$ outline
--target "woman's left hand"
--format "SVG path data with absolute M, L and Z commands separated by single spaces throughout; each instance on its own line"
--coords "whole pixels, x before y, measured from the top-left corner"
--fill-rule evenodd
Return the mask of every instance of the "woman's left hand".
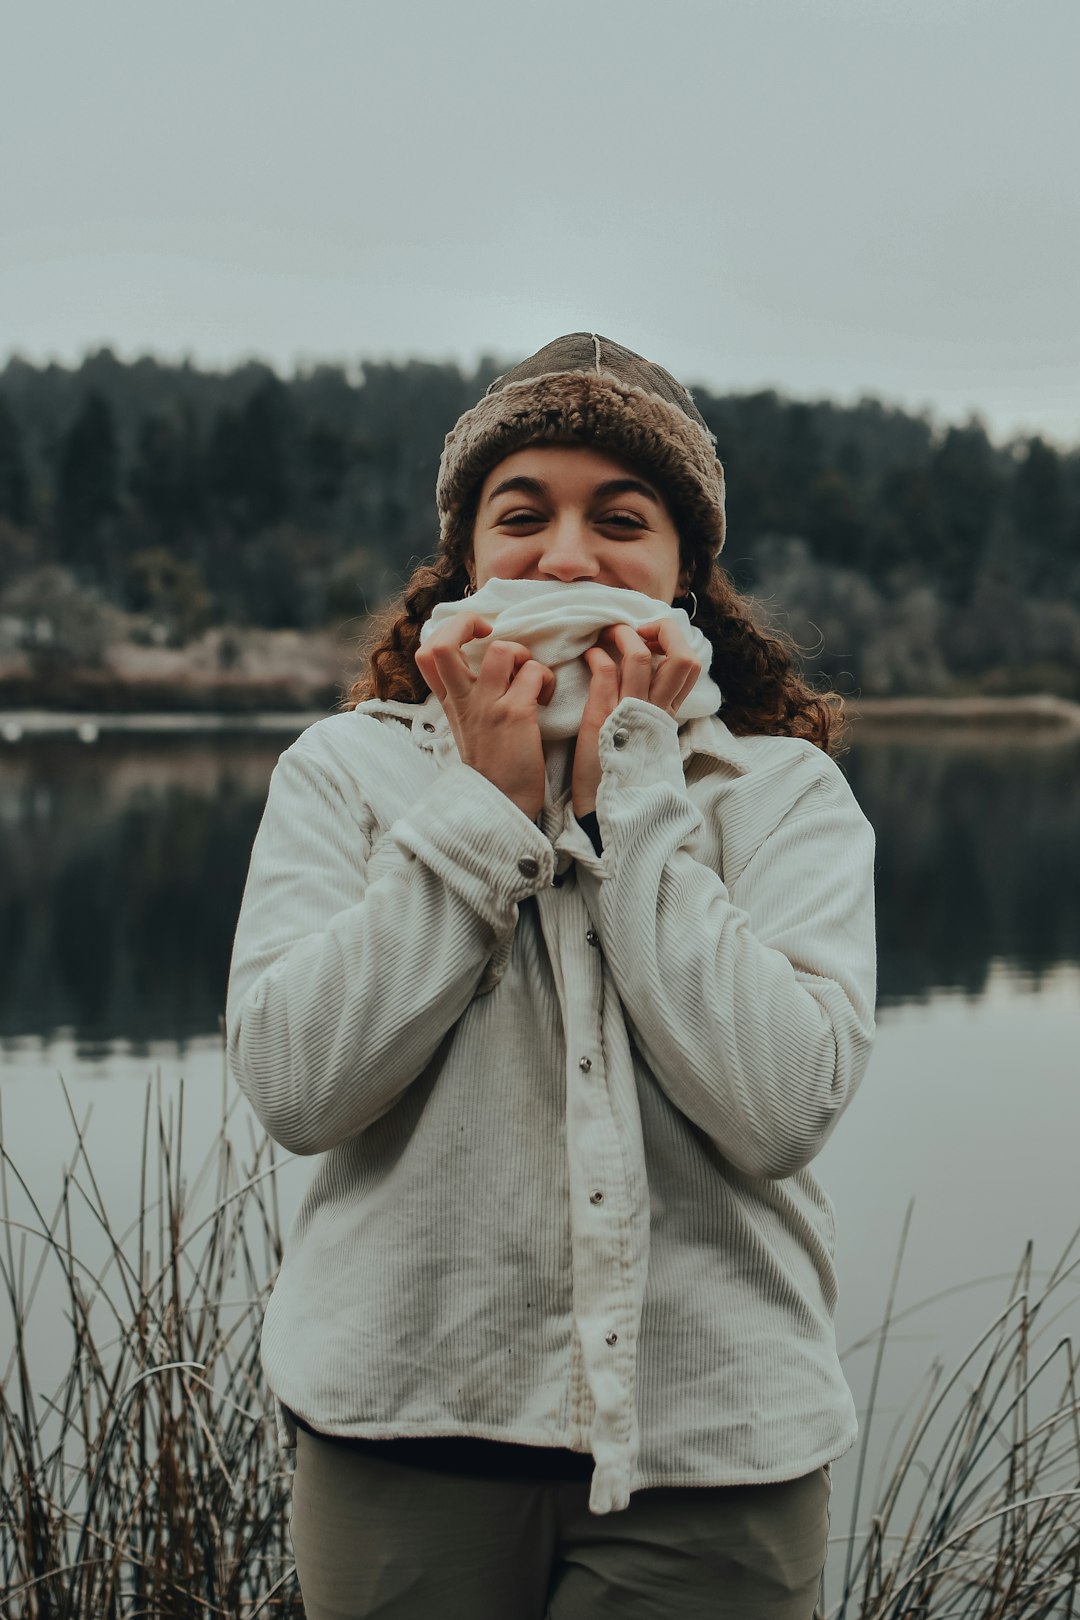
M 603 629 L 595 645 L 583 654 L 592 677 L 575 747 L 572 782 L 572 800 L 575 815 L 579 818 L 595 809 L 597 791 L 602 775 L 598 746 L 599 729 L 621 700 L 627 697 L 641 698 L 673 716 L 697 682 L 702 668 L 679 627 L 669 618 L 634 629 L 622 623 Z M 659 654 L 662 661 L 653 669 L 653 658 Z

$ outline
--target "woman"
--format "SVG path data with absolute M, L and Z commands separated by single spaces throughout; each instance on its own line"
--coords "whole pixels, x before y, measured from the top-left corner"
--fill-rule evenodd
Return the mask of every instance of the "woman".
M 291 1151 L 323 1155 L 295 1223 L 268 1310 L 262 1352 L 287 1445 L 296 1444 L 292 1531 L 308 1617 L 458 1615 L 477 1620 L 729 1616 L 810 1620 L 826 1555 L 831 1462 L 853 1444 L 856 1414 L 836 1356 L 833 1208 L 808 1167 L 859 1084 L 874 1034 L 873 837 L 829 751 L 833 709 L 800 681 L 782 644 L 760 633 L 715 560 L 724 538 L 723 472 L 689 393 L 665 371 L 597 334 L 571 334 L 500 378 L 448 436 L 439 474 L 440 550 L 383 618 L 349 710 L 312 725 L 278 761 L 253 855 L 234 947 L 227 1019 L 231 1066 L 268 1131 Z

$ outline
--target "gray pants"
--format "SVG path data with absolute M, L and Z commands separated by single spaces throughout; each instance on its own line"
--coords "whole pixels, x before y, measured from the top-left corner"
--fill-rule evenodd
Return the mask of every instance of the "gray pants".
M 656 1620 L 812 1620 L 826 1556 L 831 1478 L 827 1467 L 782 1484 L 720 1488 L 663 1488 L 636 1493 L 625 1511 L 599 1516 L 588 1512 L 588 1484 L 453 1476 L 391 1461 L 300 1432 L 293 1486 L 292 1540 L 308 1620 Z

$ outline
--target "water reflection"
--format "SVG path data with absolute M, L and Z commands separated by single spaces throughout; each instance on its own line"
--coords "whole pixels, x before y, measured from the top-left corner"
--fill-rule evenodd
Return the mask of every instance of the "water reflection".
M 996 961 L 1038 983 L 1055 965 L 1080 961 L 1080 740 L 1053 742 L 1037 737 L 1017 742 L 930 734 L 861 742 L 846 761 L 847 776 L 878 834 L 877 881 L 881 1004 L 921 999 L 941 988 L 981 995 Z
M 0 755 L 0 820 L 4 829 L 0 868 L 0 1027 L 3 1037 L 71 1032 L 82 1058 L 122 1037 L 138 1052 L 161 1040 L 180 1042 L 219 1029 L 231 942 L 252 844 L 280 743 L 232 738 L 208 742 L 112 740 L 90 751 L 76 743 L 44 739 Z
M 74 1040 L 77 1055 L 89 1060 L 122 1039 L 136 1057 L 164 1041 L 184 1044 L 219 1030 L 230 949 L 250 853 L 280 739 L 105 739 L 92 749 L 56 738 L 27 742 L 0 752 L 0 1041 L 9 1046 L 26 1037 Z M 942 987 L 980 995 L 996 962 L 1038 981 L 1058 964 L 1080 961 L 1080 742 L 1000 743 L 931 731 L 922 735 L 863 737 L 843 765 L 877 832 L 882 1004 L 923 998 Z

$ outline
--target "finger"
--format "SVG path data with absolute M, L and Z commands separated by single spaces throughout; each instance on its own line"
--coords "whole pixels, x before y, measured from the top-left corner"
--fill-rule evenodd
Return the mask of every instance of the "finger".
M 441 700 L 448 695 L 454 700 L 466 699 L 474 684 L 475 679 L 459 647 L 455 645 L 436 644 L 433 636 L 430 646 L 432 660 L 437 677 L 442 681 L 443 691 L 437 694 Z
M 649 701 L 672 712 L 678 709 L 684 699 L 696 685 L 701 673 L 700 665 L 695 661 L 689 663 L 673 658 L 667 660 L 657 669 L 649 695 Z
M 485 650 L 479 672 L 478 678 L 485 691 L 501 694 L 505 692 L 517 673 L 532 657 L 530 650 L 522 644 L 506 640 L 492 640 Z
M 583 656 L 591 674 L 609 670 L 618 673 L 618 662 L 610 654 L 599 647 L 594 645 L 586 650 Z
M 446 690 L 445 685 L 435 666 L 434 658 L 426 655 L 426 649 L 422 649 L 414 655 L 414 660 L 419 671 L 431 692 L 442 702 L 446 697 Z
M 553 672 L 539 661 L 530 658 L 516 673 L 509 691 L 516 697 L 542 705 L 546 705 L 554 694 L 555 680 Z
M 605 628 L 599 639 L 614 646 L 620 654 L 619 674 L 620 696 L 625 697 L 631 696 L 648 699 L 653 670 L 653 654 L 639 634 L 628 625 L 619 624 Z
M 587 650 L 584 656 L 592 677 L 581 724 L 597 729 L 617 705 L 620 695 L 619 671 L 613 659 L 600 649 L 594 647 Z
M 689 676 L 695 679 L 702 673 L 702 661 L 691 649 L 676 629 L 669 643 L 658 638 L 653 648 L 655 664 L 654 676 L 666 675 L 670 679 L 676 671 L 680 683 Z
M 701 669 L 698 665 L 693 672 L 687 675 L 682 687 L 676 697 L 671 704 L 671 709 L 673 714 L 677 713 L 698 683 L 701 673 Z
M 547 706 L 554 696 L 556 688 L 556 675 L 547 665 L 538 664 L 543 672 L 543 679 L 540 694 L 538 700 L 541 705 Z
M 465 643 L 492 632 L 492 625 L 477 613 L 463 612 L 454 616 L 430 636 L 414 655 L 414 661 L 430 688 L 442 702 L 449 692 L 452 698 L 464 698 L 471 688 L 474 678 L 461 648 Z
M 692 650 L 684 633 L 677 623 L 670 619 L 656 621 L 649 625 L 638 627 L 638 633 L 661 659 L 655 670 L 649 700 L 673 713 L 677 711 L 700 677 L 702 670 L 701 662 Z
M 650 695 L 649 701 L 672 715 L 677 714 L 686 698 L 695 687 L 701 670 L 696 667 L 693 673 L 684 676 L 680 680 L 678 670 L 665 669 L 657 677 Z
M 459 647 L 472 640 L 491 634 L 493 627 L 491 623 L 475 612 L 465 611 L 454 615 L 438 628 L 426 640 L 424 646 L 428 649 L 441 646 Z
M 644 626 L 638 627 L 638 634 L 648 643 L 659 648 L 665 655 L 694 658 L 690 643 L 682 629 L 674 619 L 661 619 Z

